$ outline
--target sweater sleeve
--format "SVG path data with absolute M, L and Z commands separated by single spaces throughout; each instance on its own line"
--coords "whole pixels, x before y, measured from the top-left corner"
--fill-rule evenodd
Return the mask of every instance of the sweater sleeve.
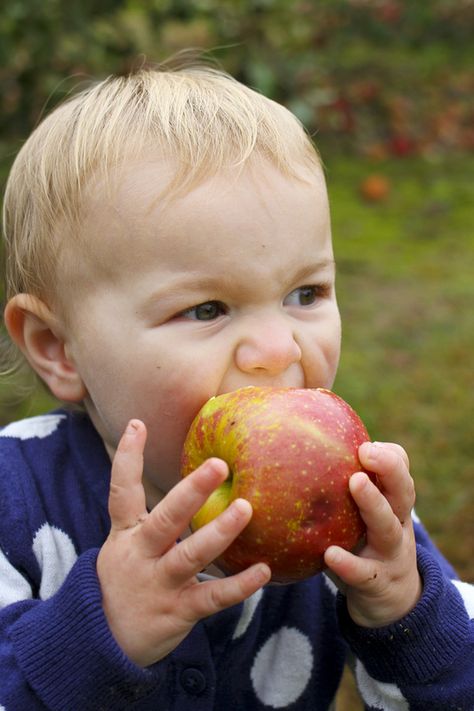
M 106 708 L 125 709 L 158 689 L 165 673 L 166 661 L 144 670 L 134 665 L 123 653 L 116 643 L 109 629 L 102 609 L 100 588 L 96 573 L 97 550 L 89 550 L 78 558 L 63 584 L 53 596 L 44 601 L 33 599 L 26 578 L 13 568 L 8 566 L 6 557 L 2 556 L 2 574 L 0 586 L 0 599 L 7 603 L 0 613 L 0 710 L 15 711 L 48 709 L 52 711 L 92 711 Z M 24 598 L 12 603 L 15 596 Z
M 374 629 L 362 628 L 353 623 L 348 613 L 344 597 L 338 594 L 338 612 L 342 631 L 356 657 L 355 668 L 356 680 L 367 709 L 398 711 L 472 711 L 474 704 L 474 587 L 456 580 L 453 571 L 429 539 L 421 526 L 416 524 L 418 564 L 424 587 L 422 597 L 416 607 L 404 618 L 386 627 Z

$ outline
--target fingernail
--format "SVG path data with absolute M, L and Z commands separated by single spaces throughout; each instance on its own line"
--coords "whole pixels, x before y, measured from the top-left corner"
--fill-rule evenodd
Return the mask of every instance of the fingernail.
M 131 420 L 128 424 L 126 430 L 125 429 L 125 434 L 129 435 L 133 435 L 137 432 L 138 428 L 137 422 L 135 420 Z
M 375 441 L 373 442 L 367 443 L 367 445 L 366 456 L 370 459 L 374 460 L 377 458 L 380 445 L 381 444 Z
M 368 479 L 367 475 L 363 472 L 355 472 L 351 477 L 351 481 L 354 480 L 356 485 L 361 489 L 367 485 Z
M 258 565 L 254 571 L 256 581 L 261 585 L 265 584 L 270 578 L 271 574 L 267 565 Z
M 336 548 L 332 548 L 327 551 L 328 555 L 329 562 L 334 564 L 338 564 L 342 559 L 342 555 L 340 551 Z
M 239 518 L 246 513 L 247 515 L 249 502 L 243 499 L 235 499 L 226 510 L 230 516 L 232 516 L 235 518 Z

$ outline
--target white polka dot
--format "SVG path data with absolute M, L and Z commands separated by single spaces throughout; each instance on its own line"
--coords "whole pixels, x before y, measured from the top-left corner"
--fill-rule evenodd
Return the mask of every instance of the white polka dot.
M 0 436 L 5 437 L 12 437 L 24 440 L 35 438 L 44 438 L 50 435 L 56 430 L 60 423 L 67 416 L 58 414 L 49 414 L 25 419 L 12 423 L 8 425 L 0 431 Z
M 0 705 L 0 711 L 6 711 L 6 708 L 4 706 Z
M 258 698 L 263 704 L 276 709 L 283 708 L 297 700 L 305 690 L 311 677 L 313 665 L 313 654 L 309 639 L 296 628 L 284 627 L 271 636 L 258 652 L 251 671 L 251 678 L 254 690 Z
M 409 711 L 409 704 L 397 686 L 393 684 L 377 681 L 368 674 L 365 668 L 358 659 L 356 662 L 355 674 L 360 693 L 363 699 L 368 706 L 389 711 Z
M 456 580 L 450 581 L 455 585 L 459 592 L 462 598 L 467 612 L 470 618 L 474 620 L 474 586 L 464 582 Z
M 42 573 L 39 596 L 44 600 L 54 595 L 62 584 L 77 558 L 73 542 L 67 534 L 61 530 L 48 524 L 44 524 L 35 536 L 32 548 Z
M 338 591 L 338 589 L 336 585 L 330 578 L 326 573 L 323 573 L 323 579 L 325 583 L 330 590 L 334 595 L 336 595 Z
M 415 509 L 412 509 L 411 513 L 411 517 L 414 522 L 418 524 L 421 524 L 421 521 L 417 514 L 416 515 Z
M 263 595 L 263 590 L 261 589 L 244 601 L 242 613 L 233 635 L 233 639 L 236 639 L 242 636 L 246 631 L 251 622 L 257 607 Z
M 0 551 L 0 608 L 21 600 L 32 598 L 32 591 L 30 586 L 23 576 L 12 566 L 2 551 Z

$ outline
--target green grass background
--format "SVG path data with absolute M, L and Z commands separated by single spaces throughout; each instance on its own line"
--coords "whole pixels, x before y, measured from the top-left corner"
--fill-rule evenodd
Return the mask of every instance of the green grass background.
M 363 417 L 373 439 L 400 442 L 408 451 L 417 489 L 417 511 L 439 545 L 466 580 L 474 580 L 473 542 L 474 538 L 474 385 L 473 368 L 474 318 L 473 158 L 432 161 L 413 159 L 378 165 L 377 171 L 389 178 L 392 188 L 385 202 L 367 205 L 356 194 L 360 179 L 374 167 L 355 161 L 333 160 L 327 171 L 332 206 L 335 249 L 339 267 L 338 290 L 343 322 L 343 352 L 335 390 L 348 399 Z

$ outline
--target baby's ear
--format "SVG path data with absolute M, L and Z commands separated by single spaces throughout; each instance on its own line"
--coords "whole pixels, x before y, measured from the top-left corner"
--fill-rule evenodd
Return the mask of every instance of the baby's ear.
M 63 332 L 60 321 L 57 317 L 43 301 L 37 297 L 29 294 L 18 294 L 9 300 L 5 309 L 4 318 L 6 327 L 12 340 L 23 353 L 31 366 L 45 383 L 56 398 L 63 401 L 74 402 L 81 402 L 86 395 L 86 390 L 74 363 L 68 357 Z

